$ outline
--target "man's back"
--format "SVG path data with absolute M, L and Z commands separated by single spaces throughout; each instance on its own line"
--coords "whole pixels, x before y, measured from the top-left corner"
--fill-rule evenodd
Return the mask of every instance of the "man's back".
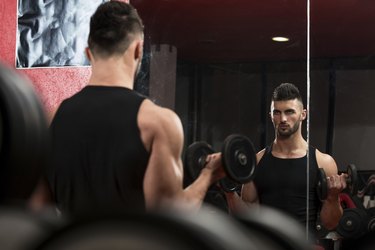
M 63 102 L 56 115 L 51 125 L 51 130 L 53 141 L 52 167 L 49 177 L 58 207 L 64 212 L 76 212 L 80 210 L 95 209 L 111 209 L 144 208 L 143 180 L 148 162 L 149 155 L 142 143 L 137 122 L 139 108 L 144 98 L 129 89 L 122 87 L 88 86 L 72 97 Z

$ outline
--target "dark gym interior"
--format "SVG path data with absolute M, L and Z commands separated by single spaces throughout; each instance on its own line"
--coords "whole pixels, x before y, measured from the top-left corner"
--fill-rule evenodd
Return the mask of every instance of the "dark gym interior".
M 242 134 L 251 139 L 257 152 L 270 144 L 274 137 L 273 125 L 269 115 L 272 90 L 282 82 L 294 83 L 301 90 L 309 116 L 303 127 L 303 134 L 310 144 L 333 157 L 340 172 L 345 172 L 349 164 L 354 164 L 358 171 L 358 192 L 342 203 L 345 214 L 355 226 L 340 234 L 320 228 L 318 233 L 325 250 L 370 249 L 375 246 L 373 238 L 375 229 L 375 166 L 372 161 L 372 154 L 375 149 L 375 118 L 372 114 L 375 72 L 375 34 L 370 30 L 374 23 L 375 2 L 358 0 L 334 0 L 330 1 L 270 0 L 259 1 L 239 0 L 129 0 L 143 20 L 145 28 L 145 51 L 141 70 L 136 81 L 135 89 L 160 105 L 174 110 L 181 119 L 185 134 L 184 149 L 196 141 L 206 141 L 218 152 L 222 146 L 223 141 L 229 134 Z M 213 190 L 207 201 L 218 208 L 217 214 L 203 211 L 202 218 L 160 217 L 149 215 L 150 226 L 146 224 L 146 218 L 125 216 L 115 222 L 109 221 L 87 232 L 87 220 L 70 229 L 71 235 L 64 233 L 62 223 L 50 218 L 48 212 L 36 226 L 31 215 L 4 207 L 3 212 L 10 222 L 0 218 L 0 231 L 7 235 L 3 223 L 14 223 L 10 230 L 17 231 L 19 227 L 26 228 L 21 234 L 30 245 L 16 244 L 7 249 L 35 249 L 26 247 L 37 245 L 42 249 L 55 249 L 59 246 L 66 248 L 83 246 L 77 249 L 91 249 L 92 244 L 106 248 L 109 244 L 114 247 L 125 245 L 129 248 L 184 249 L 303 249 L 306 243 L 301 237 L 297 238 L 299 228 L 287 222 L 284 229 L 291 232 L 284 235 L 283 228 L 267 221 L 267 215 L 276 216 L 272 213 L 249 215 L 247 228 L 250 238 L 240 230 L 246 228 L 219 216 L 227 208 L 224 199 Z M 59 60 L 33 61 L 41 51 L 26 44 L 40 33 L 33 33 L 31 38 L 20 31 L 29 28 L 41 29 L 43 22 L 29 23 L 28 13 L 35 14 L 39 18 L 50 15 L 54 17 L 74 9 L 77 16 L 89 17 L 101 1 L 61 1 L 60 5 L 52 2 L 40 4 L 36 1 L 23 1 L 1 0 L 0 5 L 0 16 L 4 21 L 0 26 L 0 63 L 5 65 L 0 74 L 7 74 L 9 67 L 17 82 L 24 81 L 15 77 L 21 75 L 29 79 L 24 82 L 31 85 L 40 101 L 36 104 L 44 113 L 40 119 L 45 119 L 47 125 L 63 98 L 73 95 L 86 84 L 90 73 L 90 68 L 77 42 L 73 48 L 59 43 Z M 214 227 L 234 227 L 228 238 L 233 237 L 233 242 L 226 239 L 210 244 L 201 240 L 192 229 L 199 230 L 208 237 L 220 238 L 220 233 Z M 18 197 L 28 195 L 36 184 L 39 167 L 23 183 L 31 189 Z M 74 31 L 71 37 L 80 36 L 79 31 L 85 27 L 77 25 L 72 28 L 61 28 L 61 36 L 70 37 L 68 31 Z M 92 232 L 97 242 L 82 237 L 80 242 L 74 242 L 74 233 L 85 235 Z M 6 120 L 4 93 L 1 93 L 0 121 Z M 58 232 L 43 245 L 39 246 L 37 241 L 52 231 Z M 0 142 L 6 141 L 9 127 L 0 127 Z M 36 10 L 51 7 L 60 9 L 54 13 Z M 155 244 L 134 244 L 150 237 Z M 273 41 L 272 37 L 288 37 L 288 42 Z M 71 60 L 64 60 L 64 53 L 77 55 Z M 133 223 L 134 228 L 120 224 L 121 220 Z M 7 152 L 2 145 L 1 150 L 2 163 Z M 55 52 L 53 43 L 45 50 Z M 109 236 L 111 222 L 114 227 L 113 234 Z M 166 230 L 157 232 L 160 224 Z M 238 241 L 246 242 L 247 248 L 243 247 Z M 3 85 L 7 78 L 0 76 Z M 275 230 L 267 236 L 266 230 Z M 25 217 L 24 221 L 19 221 L 20 216 Z M 167 235 L 173 231 L 173 238 Z M 279 219 L 281 224 L 286 218 Z

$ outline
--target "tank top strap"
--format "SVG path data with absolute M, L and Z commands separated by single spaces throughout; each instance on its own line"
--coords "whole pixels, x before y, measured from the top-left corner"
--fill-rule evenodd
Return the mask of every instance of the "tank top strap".
M 316 156 L 316 148 L 310 145 L 309 148 L 309 158 L 311 163 L 314 163 L 314 165 L 318 166 Z
M 266 146 L 265 153 L 265 155 L 267 155 L 271 154 L 273 146 L 273 141 L 270 145 Z

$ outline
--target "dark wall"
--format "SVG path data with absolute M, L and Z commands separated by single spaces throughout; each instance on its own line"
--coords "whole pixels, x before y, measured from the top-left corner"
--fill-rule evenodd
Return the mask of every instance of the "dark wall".
M 204 140 L 210 143 L 216 150 L 220 150 L 221 144 L 227 135 L 234 133 L 240 133 L 249 137 L 258 151 L 271 142 L 274 137 L 273 126 L 269 118 L 269 109 L 271 93 L 275 86 L 283 82 L 292 82 L 298 86 L 307 105 L 306 63 L 302 61 L 289 62 L 220 64 L 198 64 L 183 62 L 178 62 L 176 102 L 176 111 L 180 116 L 185 127 L 186 145 L 198 140 Z M 366 60 L 366 65 L 360 65 L 357 58 L 349 58 L 344 60 L 321 59 L 313 61 L 311 72 L 310 87 L 310 123 L 309 138 L 310 144 L 316 147 L 321 151 L 331 154 L 335 159 L 340 171 L 345 171 L 348 164 L 353 163 L 361 171 L 375 170 L 372 160 L 372 152 L 375 147 L 375 117 L 370 113 L 375 101 L 372 96 L 375 89 L 371 80 L 375 77 L 375 72 Z M 305 121 L 302 134 L 307 138 L 307 127 Z

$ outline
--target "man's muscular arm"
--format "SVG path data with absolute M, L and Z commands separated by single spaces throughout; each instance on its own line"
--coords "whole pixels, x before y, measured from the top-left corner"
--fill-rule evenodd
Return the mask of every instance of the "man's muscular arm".
M 230 213 L 238 213 L 243 211 L 256 204 L 257 206 L 259 203 L 259 201 L 257 193 L 256 187 L 253 181 L 250 182 L 243 185 L 242 186 L 241 193 L 241 197 L 235 192 L 225 192 L 226 197 Z M 257 153 L 256 156 L 256 160 L 257 164 L 263 156 L 264 155 L 265 149 L 263 149 L 263 150 Z
M 239 213 L 244 212 L 251 207 L 255 205 L 259 204 L 256 188 L 253 181 L 250 182 L 242 185 L 241 194 L 241 196 L 238 195 L 237 192 L 232 192 L 228 193 L 228 192 L 225 193 L 228 205 L 229 211 L 231 213 Z
M 318 165 L 323 167 L 327 177 L 328 193 L 327 199 L 323 201 L 322 208 L 320 214 L 320 218 L 322 223 L 324 227 L 330 230 L 334 229 L 338 224 L 343 212 L 340 202 L 339 197 L 340 192 L 346 187 L 346 175 L 342 174 L 338 176 L 338 171 L 337 166 L 333 158 L 329 155 L 317 151 L 317 155 Z
M 179 206 L 183 203 L 184 209 L 198 209 L 201 205 L 208 189 L 214 182 L 225 176 L 224 170 L 222 168 L 221 163 L 220 154 L 216 154 L 210 155 L 207 159 L 207 163 L 200 175 L 191 185 L 184 190 L 183 187 L 183 166 L 181 157 L 183 146 L 183 129 L 179 118 L 173 111 L 157 106 L 150 101 L 146 100 L 141 106 L 138 122 L 141 132 L 142 140 L 146 148 L 150 153 L 150 157 L 144 179 L 144 191 L 147 209 L 157 208 L 168 203 L 168 205 Z

